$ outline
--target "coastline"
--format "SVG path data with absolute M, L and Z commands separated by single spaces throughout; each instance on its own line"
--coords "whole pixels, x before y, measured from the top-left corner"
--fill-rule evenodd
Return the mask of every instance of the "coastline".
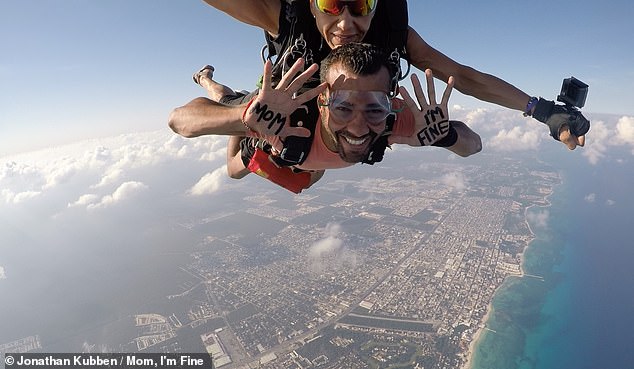
M 466 360 L 462 368 L 465 369 L 474 369 L 474 361 L 478 346 L 484 335 L 486 329 L 488 331 L 487 324 L 494 311 L 493 301 L 503 285 L 507 282 L 509 278 L 522 278 L 526 277 L 525 266 L 525 257 L 526 253 L 537 238 L 533 229 L 532 228 L 528 219 L 528 215 L 531 208 L 535 207 L 544 208 L 548 208 L 552 206 L 552 202 L 548 198 L 555 193 L 555 187 L 563 185 L 563 180 L 559 172 L 559 183 L 554 185 L 551 192 L 544 196 L 544 204 L 531 204 L 524 209 L 524 220 L 531 235 L 531 239 L 519 255 L 520 274 L 516 275 L 509 275 L 505 277 L 503 281 L 494 292 L 491 300 L 487 306 L 486 313 L 478 324 L 478 328 L 471 338 L 466 354 Z
M 466 355 L 466 361 L 464 365 L 463 364 L 463 369 L 473 369 L 473 361 L 476 351 L 478 344 L 484 333 L 486 329 L 486 325 L 488 321 L 490 316 L 493 312 L 494 309 L 492 300 L 490 301 L 487 307 L 486 312 L 478 326 L 478 328 L 471 338 Z

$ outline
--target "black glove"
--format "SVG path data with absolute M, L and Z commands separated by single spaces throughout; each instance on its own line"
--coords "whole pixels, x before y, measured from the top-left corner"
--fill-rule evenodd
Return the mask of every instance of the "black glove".
M 537 120 L 549 126 L 551 135 L 554 139 L 559 141 L 559 133 L 561 128 L 564 124 L 568 125 L 571 134 L 578 137 L 586 134 L 590 128 L 590 122 L 582 115 L 580 111 L 571 106 L 563 105 L 556 105 L 555 102 L 540 98 L 532 115 Z

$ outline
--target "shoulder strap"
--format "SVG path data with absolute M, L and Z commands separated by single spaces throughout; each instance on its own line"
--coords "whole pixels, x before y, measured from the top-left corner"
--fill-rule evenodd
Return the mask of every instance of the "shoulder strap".
M 281 6 L 279 25 L 279 34 L 275 38 L 265 32 L 266 44 L 263 49 L 262 56 L 263 60 L 269 59 L 273 61 L 272 80 L 274 86 L 280 81 L 282 76 L 293 64 L 300 57 L 305 59 L 307 66 L 314 62 L 318 63 L 329 53 L 330 49 L 323 41 L 321 35 L 315 26 L 315 22 L 310 11 L 310 2 L 306 0 L 281 0 Z M 307 87 L 315 87 L 319 82 L 317 72 L 307 83 Z
M 300 57 L 305 57 L 311 62 L 319 62 L 327 55 L 330 50 L 315 26 L 313 17 L 310 11 L 310 1 L 281 0 L 282 6 L 280 17 L 280 34 L 275 40 L 268 34 L 266 38 L 269 51 L 269 58 L 277 56 L 273 69 L 273 79 L 274 83 L 280 80 L 285 68 L 291 65 Z M 407 0 L 391 0 L 389 1 L 379 1 L 375 16 L 364 40 L 383 48 L 390 53 L 394 51 L 402 58 L 408 59 L 406 48 L 408 33 L 408 17 Z M 307 138 L 293 136 L 287 137 L 281 155 L 273 160 L 280 166 L 289 166 L 301 164 L 305 161 L 311 147 L 319 114 L 316 98 L 305 104 L 306 109 L 299 109 L 292 114 L 290 118 L 292 125 L 300 125 L 311 130 L 311 136 Z M 388 144 L 388 137 L 391 133 L 395 119 L 394 114 L 387 117 L 386 130 L 373 145 L 368 156 L 362 163 L 373 164 L 382 160 Z M 319 83 L 318 77 L 314 77 L 304 87 L 309 88 L 314 87 Z M 404 78 L 406 74 L 401 73 L 400 78 Z
M 368 42 L 383 48 L 390 52 L 396 49 L 402 56 L 406 56 L 406 48 L 408 33 L 408 17 L 407 0 L 392 0 L 388 1 L 379 1 L 375 14 L 370 27 L 363 41 Z
M 399 70 L 398 80 L 404 79 L 409 73 L 410 67 L 409 56 L 407 53 L 407 43 L 409 26 L 407 0 L 392 0 L 388 1 L 379 1 L 375 14 L 370 27 L 363 41 L 369 43 L 382 47 L 389 55 L 396 55 L 397 63 Z M 403 71 L 400 64 L 400 58 L 404 58 L 407 64 L 407 68 Z
M 295 12 L 295 8 L 292 4 L 292 1 L 284 0 L 280 0 L 280 12 L 278 20 L 278 35 L 274 37 L 264 30 L 265 41 L 266 43 L 265 48 L 268 53 L 265 57 L 263 50 L 263 59 L 270 59 L 281 54 L 288 45 L 292 31 L 296 23 L 297 19 Z
M 316 125 L 320 123 L 319 118 L 319 111 L 316 99 L 313 99 L 291 114 L 290 118 L 292 126 L 301 126 L 310 130 L 311 134 L 309 137 L 304 137 L 290 136 L 285 139 L 283 149 L 279 156 L 273 156 L 272 159 L 278 166 L 290 166 L 303 164 L 310 152 L 313 140 L 315 139 Z M 388 138 L 392 133 L 396 116 L 392 114 L 386 119 L 386 129 L 372 146 L 368 155 L 362 162 L 363 163 L 372 165 L 383 160 L 384 154 L 387 147 L 389 147 Z

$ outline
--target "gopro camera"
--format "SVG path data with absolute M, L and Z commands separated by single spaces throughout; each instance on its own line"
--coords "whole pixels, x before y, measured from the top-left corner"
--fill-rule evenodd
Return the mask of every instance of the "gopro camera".
M 569 106 L 578 108 L 582 108 L 585 104 L 589 86 L 583 82 L 573 77 L 563 79 L 562 89 L 560 95 L 558 95 L 557 100 Z

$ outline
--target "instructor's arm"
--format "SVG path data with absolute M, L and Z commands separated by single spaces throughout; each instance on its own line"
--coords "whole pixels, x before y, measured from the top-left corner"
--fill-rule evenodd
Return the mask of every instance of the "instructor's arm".
M 225 13 L 239 21 L 262 29 L 272 35 L 277 35 L 279 27 L 279 18 L 281 7 L 280 0 L 204 0 L 205 3 Z

